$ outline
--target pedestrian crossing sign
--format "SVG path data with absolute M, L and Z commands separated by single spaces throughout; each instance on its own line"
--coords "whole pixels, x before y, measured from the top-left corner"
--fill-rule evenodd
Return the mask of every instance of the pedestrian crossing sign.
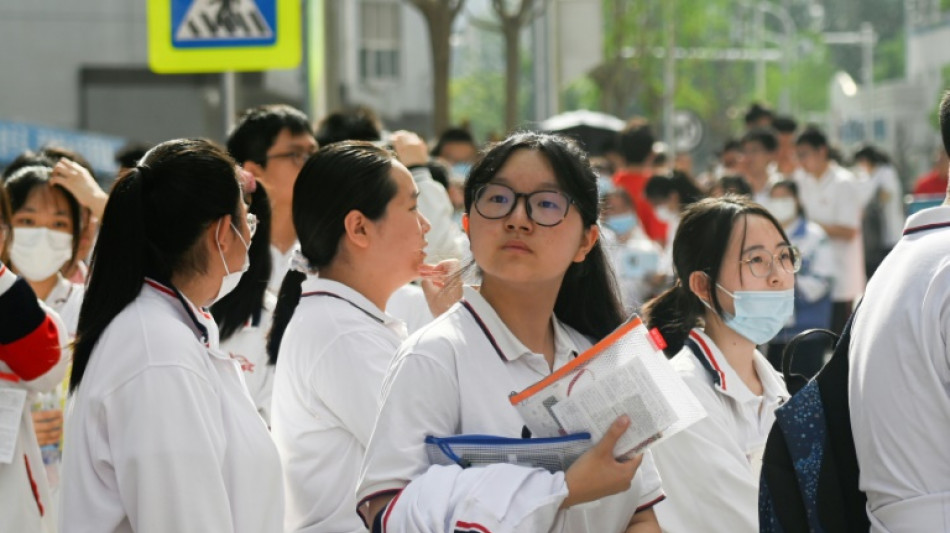
M 149 64 L 152 70 L 159 73 L 185 73 L 264 70 L 275 68 L 294 68 L 299 64 L 301 57 L 301 10 L 299 0 L 149 0 L 148 13 Z

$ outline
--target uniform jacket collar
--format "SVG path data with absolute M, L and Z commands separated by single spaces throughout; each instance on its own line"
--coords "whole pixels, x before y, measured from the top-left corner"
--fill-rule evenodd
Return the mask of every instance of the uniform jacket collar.
M 714 387 L 718 392 L 731 397 L 741 403 L 758 399 L 743 382 L 717 346 L 701 329 L 696 328 L 690 331 L 688 342 L 699 349 L 692 349 L 700 363 L 713 378 Z M 754 357 L 754 363 L 758 374 L 763 386 L 763 396 L 767 399 L 773 399 L 782 403 L 790 397 L 783 382 L 764 356 L 756 350 Z
M 195 305 L 182 293 L 169 283 L 164 283 L 151 278 L 145 278 L 143 286 L 143 295 L 152 299 L 163 302 L 177 313 L 180 318 L 190 327 L 199 341 L 207 347 L 212 355 L 222 359 L 229 359 L 228 355 L 219 350 L 219 335 L 217 326 L 211 314 L 207 311 Z
M 490 304 L 474 288 L 466 286 L 463 290 L 463 298 L 461 304 L 478 324 L 481 329 L 495 349 L 500 358 L 505 361 L 514 361 L 524 355 L 534 353 L 517 338 L 503 322 Z M 565 361 L 579 353 L 579 349 L 558 319 L 552 315 L 554 329 L 555 361 Z

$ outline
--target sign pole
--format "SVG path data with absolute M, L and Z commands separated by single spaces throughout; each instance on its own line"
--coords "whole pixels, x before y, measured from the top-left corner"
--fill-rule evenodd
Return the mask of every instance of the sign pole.
M 222 138 L 226 139 L 234 125 L 236 111 L 235 96 L 235 71 L 226 71 L 221 73 L 221 102 L 223 133 Z

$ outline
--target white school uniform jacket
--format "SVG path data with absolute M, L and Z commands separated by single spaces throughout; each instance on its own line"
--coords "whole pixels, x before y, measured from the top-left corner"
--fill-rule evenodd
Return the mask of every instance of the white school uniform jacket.
M 389 531 L 423 531 L 440 530 L 422 524 L 444 524 L 444 531 L 543 531 L 616 533 L 624 531 L 635 512 L 651 507 L 664 497 L 651 455 L 648 451 L 628 491 L 595 502 L 561 511 L 559 507 L 568 493 L 562 474 L 524 468 L 430 469 L 423 442 L 427 435 L 483 434 L 521 438 L 525 422 L 509 401 L 509 394 L 526 388 L 552 372 L 542 354 L 532 353 L 511 333 L 487 301 L 471 288 L 465 287 L 463 300 L 407 340 L 401 347 L 384 383 L 379 416 L 367 450 L 357 495 L 360 502 L 387 493 L 398 493 L 409 485 L 387 509 L 387 517 L 402 517 Z M 592 344 L 590 340 L 554 318 L 556 370 Z M 472 487 L 468 495 L 455 493 L 460 486 Z M 390 525 L 384 517 L 384 530 Z
M 355 489 L 365 448 L 370 436 L 378 407 L 379 392 L 386 371 L 399 345 L 406 337 L 405 324 L 381 311 L 360 293 L 342 283 L 310 275 L 303 283 L 301 299 L 283 336 L 278 357 L 273 399 L 272 432 L 283 464 L 286 499 L 285 531 L 342 533 L 366 530 L 356 511 Z
M 271 413 L 271 401 L 275 366 L 269 364 L 266 348 L 268 334 L 271 327 L 273 311 L 276 303 L 276 296 L 268 289 L 265 293 L 259 321 L 255 322 L 249 320 L 246 324 L 227 339 L 221 341 L 221 349 L 240 363 L 246 385 L 258 412 L 267 424 L 270 425 Z
M 850 347 L 849 376 L 850 416 L 860 474 L 858 487 L 868 495 L 867 507 L 872 532 L 950 531 L 950 345 L 950 206 L 941 206 L 915 213 L 907 221 L 903 236 L 872 277 L 864 299 L 855 313 Z
M 56 312 L 63 321 L 67 329 L 67 333 L 70 339 L 75 338 L 76 330 L 78 326 L 78 321 L 79 313 L 84 296 L 84 286 L 81 284 L 73 283 L 60 275 L 57 283 L 45 300 L 45 303 Z
M 192 305 L 179 292 L 151 280 L 146 280 L 138 297 L 114 318 L 95 345 L 84 376 L 68 407 L 66 429 L 68 440 L 64 452 L 60 532 L 246 532 L 279 531 L 282 524 L 283 501 L 279 458 L 264 424 L 258 415 L 241 378 L 239 364 L 218 348 L 218 331 L 211 316 Z
M 688 338 L 700 352 L 701 359 L 686 345 L 670 362 L 707 411 L 708 416 L 683 431 L 656 445 L 653 449 L 656 465 L 662 478 L 667 499 L 655 507 L 655 511 L 662 529 L 667 533 L 692 532 L 752 533 L 758 531 L 758 495 L 762 456 L 768 435 L 775 418 L 773 411 L 790 396 L 781 377 L 761 354 L 756 351 L 754 364 L 764 389 L 763 396 L 755 396 L 743 383 L 720 350 L 701 329 L 693 329 Z
M 24 279 L 19 279 L 0 263 L 0 360 L 0 393 L 6 403 L 11 395 L 22 400 L 18 418 L 8 421 L 18 423 L 15 436 L 8 432 L 0 436 L 4 447 L 13 446 L 12 460 L 8 463 L 0 462 L 0 532 L 53 533 L 56 525 L 50 513 L 52 501 L 45 471 L 30 412 L 31 399 L 35 394 L 50 391 L 62 380 L 67 368 L 68 358 L 62 348 L 68 341 L 65 327 L 57 315 L 40 303 Z

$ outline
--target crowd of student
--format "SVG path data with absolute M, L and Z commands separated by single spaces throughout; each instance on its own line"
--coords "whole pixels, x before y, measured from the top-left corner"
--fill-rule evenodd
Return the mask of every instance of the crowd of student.
M 9 430 L 10 461 L 0 456 L 0 531 L 482 531 L 756 531 L 761 457 L 778 407 L 790 397 L 779 371 L 785 344 L 806 328 L 840 331 L 865 290 L 865 281 L 900 240 L 904 225 L 903 187 L 887 156 L 871 145 L 856 152 L 850 170 L 821 131 L 753 105 L 743 137 L 725 145 L 714 168 L 694 176 L 689 157 L 665 158 L 647 122 L 633 118 L 603 155 L 591 157 L 577 141 L 555 135 L 523 131 L 481 149 L 464 129 L 447 130 L 432 147 L 412 132 L 387 133 L 368 110 L 334 113 L 317 123 L 289 105 L 269 105 L 246 110 L 222 147 L 203 139 L 178 139 L 123 154 L 119 176 L 107 195 L 80 154 L 55 147 L 25 153 L 4 170 L 0 200 L 0 390 L 10 408 L 24 413 Z M 630 420 L 620 417 L 606 436 L 563 473 L 504 464 L 475 468 L 429 466 L 424 438 L 468 433 L 523 438 L 526 427 L 507 397 L 565 365 L 636 312 L 663 335 L 672 365 L 707 411 L 707 418 L 639 456 L 617 460 L 612 449 Z M 825 360 L 827 344 L 806 340 L 798 345 L 792 371 L 813 377 Z M 945 158 L 916 191 L 947 193 Z

